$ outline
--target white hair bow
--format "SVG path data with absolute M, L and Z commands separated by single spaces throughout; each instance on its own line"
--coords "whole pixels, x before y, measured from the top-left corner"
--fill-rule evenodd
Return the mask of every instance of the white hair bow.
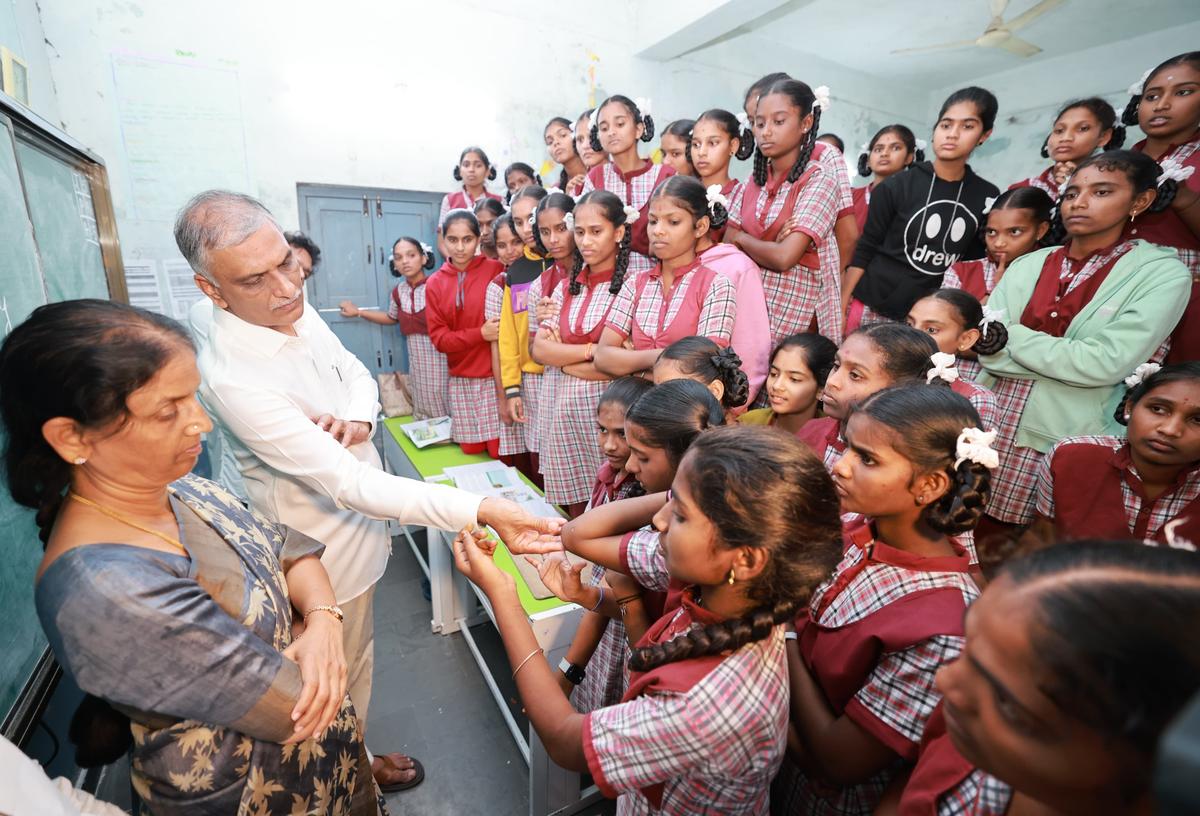
M 1002 323 L 1005 315 L 1005 310 L 1001 309 L 993 309 L 986 305 L 983 308 L 983 316 L 979 324 L 982 336 L 986 337 L 989 325 L 994 322 Z
M 860 152 L 865 153 L 871 153 L 871 143 L 869 142 L 865 142 L 861 145 Z
M 1128 91 L 1131 96 L 1139 96 L 1143 94 L 1145 82 L 1149 79 L 1153 71 L 1153 68 L 1146 70 L 1139 80 L 1135 83 L 1129 86 Z
M 638 109 L 639 113 L 643 118 L 650 115 L 651 111 L 651 98 L 637 97 L 634 101 L 635 105 Z
M 1160 186 L 1169 179 L 1181 183 L 1193 175 L 1195 168 L 1190 166 L 1185 166 L 1175 157 L 1171 157 L 1160 162 L 1161 172 L 1157 180 L 1157 185 Z
M 576 135 L 576 127 L 577 123 L 573 122 L 569 126 L 569 131 L 573 139 Z
M 568 230 L 574 230 L 574 216 L 572 212 L 567 212 L 563 218 L 563 222 Z
M 956 442 L 956 452 L 957 458 L 953 466 L 957 469 L 963 461 L 969 461 L 994 470 L 999 464 L 998 453 L 991 446 L 997 436 L 997 430 L 985 432 L 977 428 L 969 427 L 963 429 Z
M 641 214 L 639 209 L 630 205 L 625 205 L 623 209 L 625 216 L 625 224 L 632 224 L 638 220 Z
M 719 204 L 728 210 L 728 198 L 723 194 L 721 185 L 717 184 L 712 184 L 706 190 L 707 203 L 710 213 L 712 212 L 715 204 Z
M 589 124 L 591 128 L 595 128 L 598 126 L 599 106 L 598 106 L 592 110 L 589 116 Z
M 1147 362 L 1139 365 L 1131 375 L 1125 378 L 1124 382 L 1128 388 L 1132 389 L 1144 382 L 1147 377 L 1151 376 L 1161 370 L 1161 365 L 1151 362 Z
M 989 214 L 995 201 L 997 197 L 985 197 L 985 201 L 983 211 L 982 209 L 982 214 L 986 215 Z
M 564 192 L 562 189 L 556 186 L 545 188 L 548 195 L 559 193 L 560 194 Z
M 536 212 L 530 214 L 528 221 L 529 225 L 536 228 Z
M 823 85 L 818 87 L 813 91 L 815 98 L 815 104 L 819 106 L 823 112 L 828 111 L 830 104 L 830 87 Z
M 938 351 L 931 356 L 933 368 L 927 372 L 927 384 L 931 383 L 936 379 L 940 378 L 948 383 L 953 383 L 959 379 L 958 370 L 953 366 L 957 359 L 954 355 Z
M 916 150 L 923 151 L 927 149 L 928 145 L 925 139 L 917 138 L 914 141 Z
M 744 110 L 737 113 L 737 120 L 741 129 L 746 130 L 751 130 L 752 128 L 750 118 Z
M 1176 532 L 1176 528 L 1183 524 L 1187 521 L 1186 517 L 1180 517 L 1167 522 L 1163 527 L 1163 531 L 1167 546 L 1173 549 L 1178 549 L 1195 552 L 1197 548 L 1195 544 L 1186 538 Z
M 428 255 L 433 252 L 433 248 L 428 244 L 424 242 L 420 242 L 420 247 L 424 254 Z

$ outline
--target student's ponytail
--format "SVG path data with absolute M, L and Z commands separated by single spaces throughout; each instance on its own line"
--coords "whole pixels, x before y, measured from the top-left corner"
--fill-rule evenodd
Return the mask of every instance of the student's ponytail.
M 889 387 L 869 396 L 852 413 L 863 413 L 892 431 L 898 451 L 911 461 L 916 475 L 944 471 L 951 481 L 947 491 L 925 508 L 922 515 L 925 522 L 936 531 L 953 536 L 972 530 L 983 514 L 990 492 L 990 469 L 984 460 L 996 455 L 985 442 L 975 441 L 965 455 L 959 451 L 959 441 L 981 432 L 979 416 L 968 399 L 946 388 L 928 388 L 901 385 Z
M 406 242 L 410 244 L 420 252 L 422 256 L 422 268 L 427 271 L 432 270 L 436 261 L 432 247 L 413 237 L 407 236 L 402 236 L 393 243 L 392 252 L 394 253 L 396 247 L 402 242 Z M 402 274 L 395 268 L 394 261 L 389 261 L 389 269 L 393 277 L 402 277 Z
M 700 115 L 696 120 L 696 124 L 702 121 L 710 121 L 718 124 L 731 140 L 738 139 L 739 145 L 738 149 L 734 155 L 738 160 L 743 161 L 751 157 L 755 149 L 755 143 L 753 133 L 748 122 L 744 125 L 738 117 L 724 109 L 709 109 Z M 689 163 L 691 160 L 690 151 L 688 155 Z
M 544 211 L 552 209 L 560 210 L 565 214 L 572 213 L 576 203 L 572 197 L 562 192 L 553 192 L 540 199 L 532 214 L 533 222 L 533 235 L 535 248 L 538 254 L 544 257 L 548 257 L 548 251 L 541 239 L 538 223 L 540 216 Z
M 769 555 L 759 575 L 739 580 L 736 571 L 730 573 L 731 584 L 744 584 L 744 595 L 755 606 L 743 617 L 692 629 L 668 642 L 633 649 L 629 668 L 642 672 L 676 661 L 731 652 L 769 637 L 775 627 L 790 620 L 809 600 L 814 588 L 827 578 L 841 554 L 841 530 L 838 501 L 831 479 L 818 458 L 796 438 L 779 430 L 733 426 L 701 433 L 688 452 L 688 465 L 685 474 L 692 497 L 715 531 L 714 547 L 727 550 L 749 547 L 765 549 Z
M 703 384 L 720 381 L 723 389 L 722 406 L 728 410 L 745 404 L 749 396 L 749 380 L 741 366 L 743 362 L 731 346 L 723 348 L 709 338 L 700 336 L 689 336 L 674 342 L 663 351 L 659 359 L 676 362 L 681 373 Z
M 978 325 L 980 331 L 980 335 L 969 350 L 980 356 L 985 356 L 997 354 L 1006 347 L 1009 336 L 1006 325 L 1002 322 L 1001 315 L 996 311 L 985 307 L 982 311 L 983 315 Z
M 857 167 L 858 175 L 865 178 L 870 177 L 872 174 L 869 164 L 869 152 L 861 152 L 858 158 Z
M 642 142 L 651 142 L 655 133 L 655 125 L 652 117 L 648 112 L 644 113 L 636 102 L 628 97 L 620 94 L 616 94 L 609 97 L 599 104 L 593 112 L 589 136 L 589 140 L 593 150 L 597 152 L 604 152 L 599 137 L 599 115 L 603 108 L 612 103 L 622 104 L 634 119 L 635 123 L 643 125 L 644 131 L 641 137 Z
M 802 140 L 797 160 L 788 173 L 787 181 L 792 184 L 802 175 L 812 155 L 819 131 L 822 109 L 813 91 L 807 84 L 797 80 L 787 79 L 777 81 L 771 85 L 760 95 L 759 99 L 774 94 L 782 94 L 788 97 L 792 104 L 800 110 L 802 117 L 811 113 L 813 118 L 811 128 Z M 760 186 L 766 184 L 768 163 L 760 148 L 755 148 L 754 182 Z
M 624 283 L 629 261 L 633 228 L 633 223 L 626 223 L 626 216 L 623 201 L 615 194 L 603 189 L 595 189 L 582 196 L 575 204 L 576 209 L 586 204 L 595 205 L 599 207 L 603 216 L 614 228 L 625 227 L 622 239 L 618 242 L 613 275 L 609 285 L 609 292 L 614 295 L 619 293 Z M 581 291 L 581 287 L 571 289 L 572 295 L 578 295 Z

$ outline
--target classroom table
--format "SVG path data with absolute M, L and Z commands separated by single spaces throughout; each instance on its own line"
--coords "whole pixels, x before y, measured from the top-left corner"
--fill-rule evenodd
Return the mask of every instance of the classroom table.
M 554 765 L 531 726 L 526 734 L 518 725 L 491 669 L 471 633 L 471 626 L 487 618 L 494 627 L 495 617 L 485 594 L 454 569 L 451 545 L 454 534 L 426 527 L 427 559 L 423 557 L 408 528 L 400 529 L 431 582 L 431 631 L 444 635 L 461 632 L 530 770 L 530 816 L 545 816 L 575 813 L 603 797 L 595 785 L 584 786 L 588 778 Z M 550 666 L 555 667 L 566 652 L 583 613 L 580 606 L 554 598 L 535 599 L 504 544 L 499 543 L 494 556 L 495 564 L 514 577 L 521 604 Z M 466 454 L 455 444 L 444 444 L 418 449 L 400 428 L 414 419 L 409 416 L 385 419 L 383 439 L 385 465 L 390 472 L 423 481 L 441 475 L 447 467 L 492 462 L 486 454 Z

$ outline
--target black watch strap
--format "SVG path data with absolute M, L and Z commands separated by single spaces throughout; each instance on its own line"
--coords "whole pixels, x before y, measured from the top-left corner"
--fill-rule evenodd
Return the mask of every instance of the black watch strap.
M 578 686 L 586 678 L 586 673 L 583 667 L 571 663 L 564 657 L 560 662 L 558 666 L 559 669 L 572 685 Z

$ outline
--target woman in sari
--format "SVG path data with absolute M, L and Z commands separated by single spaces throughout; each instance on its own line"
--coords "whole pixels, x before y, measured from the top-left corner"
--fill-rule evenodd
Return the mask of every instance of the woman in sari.
M 165 317 L 108 301 L 80 300 L 42 306 L 0 346 L 0 415 L 7 440 L 6 483 L 16 502 L 36 509 L 45 554 L 37 573 L 35 598 L 41 623 L 60 664 L 95 698 L 86 709 L 128 719 L 128 737 L 110 747 L 108 759 L 132 742 L 132 782 L 149 814 L 375 814 L 382 811 L 352 704 L 346 694 L 346 663 L 342 652 L 341 615 L 320 558 L 323 544 L 249 511 L 220 485 L 189 475 L 211 423 L 194 397 L 200 381 L 191 342 L 182 326 Z

